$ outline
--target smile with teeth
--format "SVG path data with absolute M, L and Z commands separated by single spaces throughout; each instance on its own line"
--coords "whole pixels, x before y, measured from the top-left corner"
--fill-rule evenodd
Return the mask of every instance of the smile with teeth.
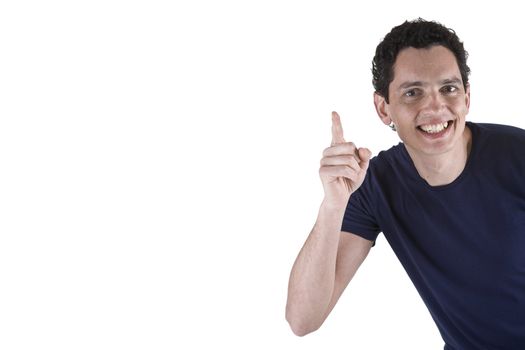
M 424 131 L 431 134 L 440 132 L 447 128 L 449 123 L 447 120 L 446 122 L 438 124 L 421 125 L 419 128 Z

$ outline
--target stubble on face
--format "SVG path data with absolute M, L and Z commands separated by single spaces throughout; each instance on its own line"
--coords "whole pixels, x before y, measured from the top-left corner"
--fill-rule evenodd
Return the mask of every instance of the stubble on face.
M 389 117 L 395 124 L 400 138 L 405 144 L 410 153 L 417 157 L 428 157 L 458 151 L 462 144 L 463 137 L 465 133 L 465 117 L 468 112 L 469 97 L 464 88 L 457 62 L 453 53 L 448 49 L 442 46 L 434 46 L 429 48 L 417 49 L 411 47 L 400 51 L 393 68 L 394 72 L 394 78 L 389 87 L 389 103 L 386 108 Z

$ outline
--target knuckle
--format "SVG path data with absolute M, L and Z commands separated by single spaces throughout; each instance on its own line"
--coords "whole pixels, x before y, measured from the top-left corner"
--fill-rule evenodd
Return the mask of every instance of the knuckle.
M 355 161 L 355 156 L 351 155 L 347 155 L 349 156 L 346 156 L 346 160 L 348 164 L 353 164 L 356 160 Z
M 349 166 L 353 164 L 354 163 L 354 159 L 352 155 L 344 155 L 346 156 L 341 156 L 341 160 L 342 162 L 345 166 Z

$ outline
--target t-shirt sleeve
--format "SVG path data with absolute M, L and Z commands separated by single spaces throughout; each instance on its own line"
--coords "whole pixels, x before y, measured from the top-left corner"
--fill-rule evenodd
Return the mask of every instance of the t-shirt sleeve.
M 372 210 L 373 206 L 373 195 L 371 181 L 368 173 L 361 187 L 355 192 L 351 196 L 347 205 L 343 219 L 341 231 L 349 232 L 374 242 L 374 246 L 378 235 L 381 231 Z

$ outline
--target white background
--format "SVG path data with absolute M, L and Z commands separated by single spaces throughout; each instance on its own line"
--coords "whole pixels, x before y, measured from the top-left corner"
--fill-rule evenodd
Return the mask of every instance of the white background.
M 523 19 L 517 5 L 498 0 L 498 7 L 455 1 L 425 2 L 274 1 L 103 1 L 3 1 L 0 6 L 0 349 L 191 349 L 214 348 L 255 349 L 442 349 L 443 342 L 425 306 L 382 235 L 321 330 L 302 338 L 293 335 L 284 317 L 288 277 L 294 260 L 315 221 L 323 193 L 318 171 L 323 149 L 331 145 L 331 110 L 340 112 L 346 139 L 370 148 L 374 154 L 399 142 L 398 137 L 378 120 L 372 104 L 371 61 L 377 44 L 393 26 L 418 17 L 437 21 L 455 29 L 470 54 L 471 80 L 471 110 L 467 119 L 525 126 L 523 110 Z

